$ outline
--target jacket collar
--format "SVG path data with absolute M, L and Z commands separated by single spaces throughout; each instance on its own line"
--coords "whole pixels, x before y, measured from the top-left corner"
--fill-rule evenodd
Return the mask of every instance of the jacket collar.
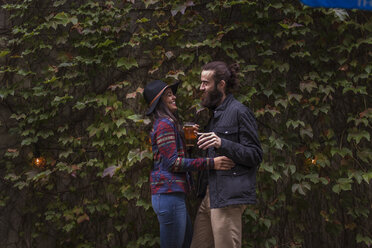
M 219 117 L 222 113 L 224 111 L 234 98 L 232 94 L 228 94 L 222 103 L 218 106 L 217 107 L 213 112 L 213 117 L 215 118 Z

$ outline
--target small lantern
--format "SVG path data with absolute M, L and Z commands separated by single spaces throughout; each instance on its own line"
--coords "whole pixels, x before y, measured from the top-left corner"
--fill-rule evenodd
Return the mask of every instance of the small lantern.
M 44 168 L 46 165 L 46 161 L 45 157 L 41 156 L 41 155 L 40 151 L 36 148 L 33 154 L 32 165 L 35 167 L 40 168 Z
M 35 167 L 40 168 L 44 168 L 46 164 L 46 159 L 44 157 L 40 156 L 33 158 L 32 163 Z

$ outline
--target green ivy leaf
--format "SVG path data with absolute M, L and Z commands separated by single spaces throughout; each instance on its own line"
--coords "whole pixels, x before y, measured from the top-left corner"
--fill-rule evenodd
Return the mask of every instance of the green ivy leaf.
M 22 139 L 21 146 L 27 146 L 32 144 L 37 143 L 38 139 L 38 137 L 29 137 L 27 138 L 23 140 Z
M 56 7 L 60 6 L 66 3 L 67 0 L 56 0 L 55 2 L 54 0 L 53 6 Z
M 303 121 L 297 120 L 288 120 L 286 123 L 287 128 L 289 128 L 291 125 L 294 129 L 300 126 L 303 127 L 305 127 L 305 123 Z
M 361 140 L 361 139 L 365 138 L 366 140 L 370 141 L 370 135 L 368 131 L 364 130 L 360 131 L 355 128 L 348 134 L 347 139 L 348 141 L 355 140 L 356 144 L 359 144 Z
M 367 173 L 363 173 L 362 176 L 363 179 L 368 185 L 369 183 L 372 178 L 372 172 L 365 172 Z
M 311 190 L 311 187 L 309 183 L 305 182 L 300 182 L 302 183 L 293 184 L 292 187 L 292 191 L 293 193 L 297 192 L 302 195 L 306 195 L 306 191 Z
M 55 134 L 54 133 L 52 130 L 41 130 L 43 131 L 39 131 L 37 134 L 37 136 L 39 136 L 45 139 Z
M 73 108 L 80 110 L 85 108 L 86 106 L 86 104 L 82 102 L 78 101 L 74 106 Z
M 54 16 L 54 20 L 55 19 L 57 24 L 61 24 L 61 25 L 65 26 L 70 23 L 74 24 L 73 25 L 77 24 L 78 20 L 75 16 L 73 16 L 71 17 L 68 13 L 62 12 L 60 12 Z
M 142 116 L 143 115 L 133 114 L 135 115 L 131 115 L 127 117 L 129 119 L 137 123 L 145 123 L 143 124 L 147 125 L 152 122 L 151 121 L 151 120 L 147 118 L 144 119 Z
M 363 243 L 368 246 L 371 246 L 372 244 L 372 237 L 361 235 L 363 234 L 358 233 L 356 236 L 356 239 L 357 243 Z
M 273 166 L 267 163 L 263 162 L 264 163 L 261 163 L 260 167 L 260 171 L 266 171 L 270 173 L 273 173 L 274 171 L 274 170 Z
M 135 21 L 138 23 L 145 23 L 150 21 L 150 19 L 144 17 Z
M 107 39 L 103 42 L 98 44 L 97 48 L 107 47 L 108 46 L 112 44 L 113 42 L 114 44 L 114 41 L 109 39 Z
M 303 93 L 305 90 L 308 91 L 310 94 L 312 90 L 317 88 L 317 84 L 313 81 L 304 81 L 300 83 L 300 89 Z
M 120 138 L 125 135 L 127 134 L 127 129 L 126 128 L 122 128 L 118 130 L 113 133 L 115 135 L 119 138 Z
M 126 119 L 125 118 L 121 118 L 117 120 L 116 119 L 115 123 L 117 127 L 119 127 L 124 123 L 126 123 Z
M 337 182 L 332 188 L 333 191 L 338 194 L 342 191 L 347 191 L 351 190 L 351 188 L 352 180 L 349 178 L 339 178 L 337 181 Z
M 345 147 L 341 148 L 337 148 L 333 147 L 331 149 L 331 155 L 334 156 L 336 154 L 338 154 L 342 157 L 348 156 L 352 157 L 352 153 L 351 150 Z
M 308 125 L 302 128 L 300 128 L 300 134 L 302 138 L 305 138 L 305 136 L 308 136 L 309 138 L 313 138 L 313 131 L 311 127 L 311 126 Z
M 1 51 L 0 52 L 0 57 L 3 57 L 9 54 L 11 52 L 8 50 L 3 50 Z
M 276 183 L 281 177 L 281 175 L 279 173 L 275 172 L 274 171 L 271 175 L 271 177 Z
M 133 58 L 129 58 L 124 57 L 120 58 L 117 62 L 117 66 L 118 68 L 123 67 L 127 70 L 131 69 L 133 67 L 138 67 L 137 61 Z
M 358 159 L 359 157 L 363 162 L 367 163 L 371 163 L 372 161 L 372 150 L 367 149 L 363 149 L 363 150 L 357 152 Z
M 73 151 L 71 148 L 66 151 L 62 152 L 59 154 L 59 158 L 68 158 L 73 152 Z

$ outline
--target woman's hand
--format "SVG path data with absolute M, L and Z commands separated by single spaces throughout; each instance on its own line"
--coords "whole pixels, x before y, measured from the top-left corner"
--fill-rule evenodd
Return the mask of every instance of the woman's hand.
M 235 164 L 232 160 L 225 156 L 214 157 L 214 169 L 217 170 L 228 170 L 232 169 L 235 165 Z

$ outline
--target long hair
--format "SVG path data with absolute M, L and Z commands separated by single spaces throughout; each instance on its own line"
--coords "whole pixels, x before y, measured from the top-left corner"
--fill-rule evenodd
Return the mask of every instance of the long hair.
M 178 132 L 179 131 L 182 135 L 182 126 L 179 120 L 178 121 L 178 117 L 177 113 L 175 114 L 172 113 L 169 109 L 163 102 L 161 99 L 155 108 L 155 109 L 152 115 L 154 121 L 159 118 L 169 118 L 174 121 L 176 127 Z

